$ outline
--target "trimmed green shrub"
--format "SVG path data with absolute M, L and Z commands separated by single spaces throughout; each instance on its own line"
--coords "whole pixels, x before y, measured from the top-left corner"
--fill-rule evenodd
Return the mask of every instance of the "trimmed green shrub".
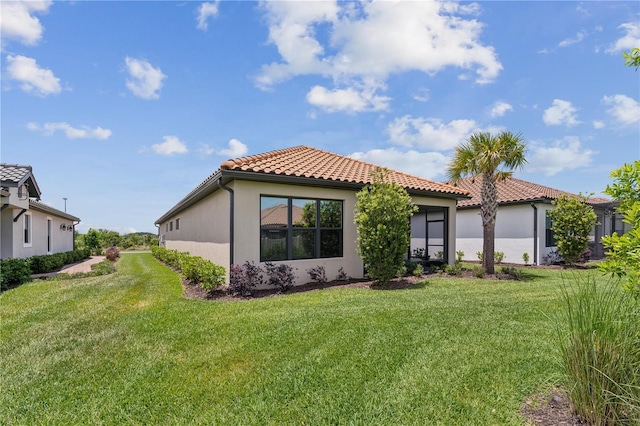
M 504 252 L 494 252 L 494 259 L 495 263 L 499 264 L 502 263 L 505 257 L 505 256 Z
M 416 277 L 422 277 L 424 274 L 424 268 L 422 264 L 420 263 L 418 263 L 415 268 L 413 272 L 413 275 Z
M 225 283 L 226 271 L 224 267 L 215 264 L 208 260 L 198 256 L 190 256 L 188 252 L 180 252 L 176 250 L 169 250 L 163 247 L 156 246 L 152 248 L 152 255 L 160 261 L 182 272 L 186 278 L 195 283 L 199 283 L 201 287 L 208 291 L 210 291 Z
M 0 260 L 0 290 L 4 291 L 10 288 L 18 286 L 29 281 L 31 273 L 27 259 L 10 258 L 5 260 Z

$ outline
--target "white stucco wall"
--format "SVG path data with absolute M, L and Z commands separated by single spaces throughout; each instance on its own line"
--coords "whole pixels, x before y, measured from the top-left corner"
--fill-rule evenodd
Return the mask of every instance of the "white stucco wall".
M 495 250 L 505 253 L 504 262 L 511 263 L 524 264 L 522 257 L 525 252 L 529 254 L 529 263 L 535 262 L 540 263 L 545 254 L 554 249 L 545 247 L 545 211 L 554 207 L 548 204 L 537 203 L 538 239 L 537 247 L 538 258 L 534 260 L 534 209 L 528 204 L 500 206 L 497 211 L 495 238 Z M 482 220 L 479 209 L 463 209 L 457 211 L 457 249 L 464 252 L 463 260 L 478 261 L 477 252 L 482 252 L 483 238 Z
M 1 255 L 3 259 L 10 257 L 19 258 L 25 258 L 36 255 L 40 255 L 71 251 L 73 250 L 73 245 L 74 233 L 66 230 L 68 226 L 73 226 L 72 221 L 43 212 L 31 209 L 26 213 L 20 216 L 16 222 L 12 220 L 19 214 L 22 209 L 6 208 L 2 215 L 2 251 Z M 31 218 L 31 245 L 25 245 L 23 236 L 24 228 L 24 216 L 28 214 Z M 51 220 L 51 246 L 48 251 L 47 239 L 48 233 L 47 220 Z M 60 229 L 63 223 L 65 226 L 65 230 Z M 11 231 L 5 234 L 6 230 Z M 8 246 L 12 249 L 7 250 Z

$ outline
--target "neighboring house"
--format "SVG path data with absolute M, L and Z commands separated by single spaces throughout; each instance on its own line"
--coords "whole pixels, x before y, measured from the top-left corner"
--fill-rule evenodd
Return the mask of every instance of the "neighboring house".
M 299 146 L 226 161 L 211 175 L 155 222 L 159 229 L 159 240 L 165 247 L 204 257 L 228 269 L 230 264 L 242 264 L 248 260 L 259 264 L 265 262 L 286 263 L 295 268 L 296 285 L 309 282 L 306 270 L 320 265 L 325 267 L 328 279 L 335 277 L 341 268 L 351 277 L 363 278 L 363 263 L 356 251 L 357 238 L 354 214 L 357 192 L 371 181 L 370 173 L 377 167 L 371 164 L 306 146 Z M 391 180 L 404 186 L 420 210 L 412 219 L 412 248 L 421 247 L 431 253 L 444 252 L 444 261 L 453 261 L 455 257 L 455 200 L 467 198 L 467 191 L 395 171 L 390 171 Z
M 25 258 L 36 255 L 50 254 L 74 250 L 74 227 L 81 219 L 48 206 L 40 202 L 41 193 L 30 166 L 1 163 L 0 168 L 1 192 L 0 259 L 15 258 Z
M 529 264 L 542 264 L 549 253 L 557 250 L 551 229 L 551 221 L 546 211 L 556 208 L 550 203 L 562 194 L 576 196 L 574 194 L 514 178 L 509 178 L 497 183 L 498 201 L 495 235 L 495 250 L 505 254 L 504 262 L 524 264 L 523 253 L 529 253 Z M 458 202 L 457 211 L 457 224 L 456 241 L 457 249 L 464 252 L 463 260 L 478 260 L 477 253 L 483 251 L 483 230 L 480 212 L 482 177 L 469 177 L 459 181 L 455 186 L 470 192 L 472 198 Z M 588 199 L 597 216 L 597 223 L 592 232 L 590 246 L 592 259 L 604 258 L 604 251 L 600 240 L 602 236 L 609 235 L 615 231 L 622 235 L 626 230 L 620 216 L 615 214 L 615 204 L 606 198 L 594 197 Z

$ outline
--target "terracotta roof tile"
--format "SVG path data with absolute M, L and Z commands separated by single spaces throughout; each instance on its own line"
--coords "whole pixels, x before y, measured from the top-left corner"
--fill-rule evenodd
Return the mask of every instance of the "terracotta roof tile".
M 238 170 L 257 173 L 314 178 L 329 181 L 344 182 L 360 184 L 367 184 L 372 182 L 370 174 L 377 166 L 369 163 L 310 147 L 306 146 L 299 146 L 255 155 L 233 159 L 221 163 L 221 170 Z M 457 196 L 467 196 L 467 191 L 459 188 L 392 170 L 389 170 L 391 181 L 409 189 L 447 194 Z
M 577 195 L 568 192 L 541 185 L 511 177 L 503 181 L 497 182 L 498 200 L 499 204 L 523 202 L 530 202 L 536 200 L 553 200 L 564 194 L 572 196 Z M 455 184 L 458 188 L 468 190 L 473 198 L 458 201 L 457 207 L 479 207 L 481 203 L 481 198 L 482 176 L 463 178 Z M 589 199 L 590 204 L 602 204 L 610 202 L 608 199 L 601 197 L 593 197 Z M 453 184 L 451 181 L 447 183 Z

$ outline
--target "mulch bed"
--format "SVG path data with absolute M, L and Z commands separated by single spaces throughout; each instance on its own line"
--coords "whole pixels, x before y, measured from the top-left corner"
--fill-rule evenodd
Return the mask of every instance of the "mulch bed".
M 531 424 L 538 426 L 577 426 L 586 425 L 577 414 L 573 413 L 570 404 L 569 400 L 565 392 L 556 387 L 547 393 L 534 395 L 525 401 L 522 407 L 521 412 L 522 416 Z

